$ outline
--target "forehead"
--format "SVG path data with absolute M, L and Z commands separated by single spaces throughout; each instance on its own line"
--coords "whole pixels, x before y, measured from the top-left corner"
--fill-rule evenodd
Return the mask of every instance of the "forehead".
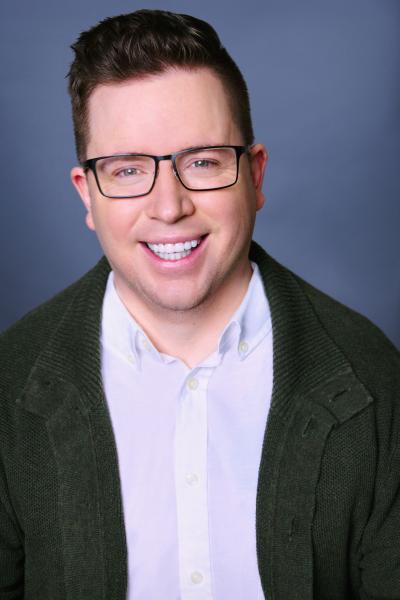
M 89 129 L 88 156 L 95 156 L 123 152 L 138 151 L 162 154 L 196 145 L 241 144 L 242 140 L 234 120 L 228 96 L 220 78 L 209 69 L 203 68 L 195 70 L 171 69 L 161 74 L 104 85 L 96 87 L 89 99 L 88 108 Z

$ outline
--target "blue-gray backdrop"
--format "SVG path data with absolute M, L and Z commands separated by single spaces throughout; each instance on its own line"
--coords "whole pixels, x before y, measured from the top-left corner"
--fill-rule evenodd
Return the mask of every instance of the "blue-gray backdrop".
M 235 3 L 230 0 L 204 0 L 199 3 L 179 1 L 71 0 L 64 2 L 49 0 L 2 3 L 0 28 L 1 93 L 0 99 L 1 139 L 1 180 L 0 225 L 1 264 L 0 331 L 85 272 L 102 254 L 93 234 L 85 228 L 83 208 L 69 182 L 69 170 L 75 160 L 65 76 L 72 56 L 69 46 L 80 32 L 104 17 L 141 8 L 158 8 L 191 13 L 212 23 L 244 73 L 250 89 L 257 140 L 265 142 L 271 155 L 265 185 L 268 203 L 258 218 L 255 237 L 272 255 L 324 291 L 368 316 L 400 346 L 400 277 L 399 273 L 400 177 L 400 76 L 400 0 L 249 0 Z

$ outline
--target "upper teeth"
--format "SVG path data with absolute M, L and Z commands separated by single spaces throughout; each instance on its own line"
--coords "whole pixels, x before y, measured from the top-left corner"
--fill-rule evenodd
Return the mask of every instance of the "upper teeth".
M 162 243 L 158 244 L 147 243 L 147 245 L 153 252 L 162 253 L 177 253 L 186 251 L 196 247 L 200 242 L 200 240 L 192 240 L 173 244 L 169 243 L 163 244 Z

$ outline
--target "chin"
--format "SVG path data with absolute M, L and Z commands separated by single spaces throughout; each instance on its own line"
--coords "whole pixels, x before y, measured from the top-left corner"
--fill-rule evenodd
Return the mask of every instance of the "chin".
M 196 309 L 198 307 L 203 303 L 204 299 L 201 297 L 189 297 L 185 298 L 179 297 L 161 297 L 148 297 L 153 307 L 158 308 L 163 311 L 184 312 Z

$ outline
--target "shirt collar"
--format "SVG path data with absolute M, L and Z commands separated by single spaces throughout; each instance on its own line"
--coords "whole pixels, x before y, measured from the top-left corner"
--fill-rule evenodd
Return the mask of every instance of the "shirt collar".
M 246 294 L 240 305 L 223 331 L 219 339 L 216 351 L 201 364 L 205 366 L 216 366 L 227 352 L 235 353 L 240 360 L 246 359 L 271 329 L 271 321 L 269 307 L 258 266 L 251 261 L 253 272 Z M 159 362 L 169 363 L 177 359 L 173 357 L 159 353 L 142 329 L 129 312 L 118 295 L 114 283 L 114 275 L 111 270 L 108 279 L 103 304 L 101 342 L 104 347 L 109 349 L 131 364 L 140 368 L 144 352 Z
M 240 360 L 244 360 L 258 345 L 271 329 L 271 319 L 268 301 L 265 292 L 259 269 L 256 263 L 251 262 L 253 273 L 246 294 L 241 303 L 222 333 L 219 340 L 218 349 L 219 354 L 223 355 L 228 351 L 232 350 L 236 352 Z
M 140 368 L 143 353 L 151 353 L 158 359 L 159 354 L 140 326 L 131 315 L 120 298 L 116 290 L 114 282 L 114 274 L 112 270 L 108 277 L 103 303 L 102 319 L 101 342 L 102 346 L 116 354 L 122 359 L 127 361 L 133 366 Z

